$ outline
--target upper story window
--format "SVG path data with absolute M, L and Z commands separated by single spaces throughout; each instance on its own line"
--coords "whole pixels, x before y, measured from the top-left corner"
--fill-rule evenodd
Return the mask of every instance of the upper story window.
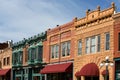
M 90 38 L 86 38 L 86 53 L 90 53 Z
M 18 57 L 16 52 L 13 52 L 12 55 L 12 63 L 14 66 L 17 62 L 17 57 Z
M 118 51 L 120 51 L 120 32 L 118 35 Z
M 100 52 L 100 35 L 96 35 L 98 36 L 94 36 L 86 38 L 86 53 L 91 53 Z
M 105 33 L 105 50 L 109 50 L 110 48 L 110 33 Z
M 65 56 L 69 56 L 70 54 L 70 41 L 65 41 L 67 42 L 63 42 L 61 45 L 62 56 L 64 57 Z
M 97 47 L 96 42 L 96 37 L 94 35 L 93 38 L 92 36 L 90 40 L 91 40 L 90 44 L 91 42 L 90 47 L 90 51 L 91 53 L 95 53 L 96 51 L 96 45 Z
M 7 57 L 7 65 L 10 65 L 10 57 Z
M 52 45 L 51 48 L 51 58 L 58 58 L 59 54 L 59 45 L 55 44 L 56 45 Z
M 22 49 L 18 49 L 20 50 L 16 50 L 16 51 L 12 53 L 12 63 L 13 65 L 22 64 L 23 60 L 23 53 Z M 7 65 L 9 63 L 10 65 L 10 58 L 11 57 L 7 58 Z
M 3 65 L 6 65 L 6 58 L 3 58 Z
M 18 59 L 19 63 L 22 63 L 23 59 L 23 55 L 22 57 L 23 54 L 23 51 L 19 51 L 18 54 Z
M 42 60 L 42 54 L 43 50 L 42 52 L 43 47 L 41 46 L 37 46 L 36 48 L 36 52 L 35 59 L 40 60 Z
M 36 51 L 35 46 L 31 46 L 28 50 L 28 60 L 34 60 L 35 58 Z
M 82 54 L 82 40 L 79 40 L 78 43 L 78 55 Z
M 100 52 L 100 47 L 101 39 L 99 34 L 97 37 L 97 52 Z

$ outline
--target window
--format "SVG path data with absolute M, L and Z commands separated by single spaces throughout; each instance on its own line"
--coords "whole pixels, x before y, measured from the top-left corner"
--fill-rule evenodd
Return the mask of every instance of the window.
M 30 60 L 30 61 L 35 59 L 36 50 L 35 47 L 31 47 L 33 48 L 29 48 L 28 52 L 29 52 L 28 56 L 28 60 Z
M 20 51 L 19 54 L 18 58 L 19 56 L 19 63 L 22 63 L 22 57 L 23 51 Z
M 55 44 L 56 45 L 52 45 L 51 48 L 51 57 L 54 58 L 58 58 L 59 52 L 59 45 Z
M 92 38 L 91 36 L 91 39 L 90 50 L 91 53 L 97 52 L 95 51 L 96 49 L 96 39 L 94 35 Z
M 78 55 L 82 54 L 82 41 L 80 39 L 78 42 Z
M 101 44 L 100 39 L 100 35 L 98 35 L 97 38 L 97 52 L 100 52 L 100 42 Z
M 10 65 L 10 57 L 7 57 L 7 65 Z
M 69 56 L 70 54 L 70 41 L 66 41 L 68 42 L 64 42 L 61 44 L 61 48 L 62 56 Z
M 90 38 L 86 38 L 86 53 L 90 53 Z
M 43 50 L 42 52 L 42 46 L 37 46 L 36 49 L 36 57 L 34 57 L 38 60 L 42 59 L 42 54 Z
M 105 50 L 109 50 L 110 48 L 110 34 L 109 33 L 105 33 Z
M 3 65 L 6 65 L 6 58 L 4 58 L 3 61 Z
M 37 49 L 33 48 L 31 50 L 31 59 L 34 60 L 35 58 L 36 50 Z
M 100 35 L 95 35 L 97 36 L 94 36 L 86 38 L 86 52 L 87 54 L 90 53 L 100 52 Z
M 118 49 L 120 52 L 120 32 L 118 35 Z

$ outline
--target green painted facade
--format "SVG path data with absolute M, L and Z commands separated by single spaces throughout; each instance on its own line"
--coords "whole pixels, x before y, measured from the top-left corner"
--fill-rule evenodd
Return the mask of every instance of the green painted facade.
M 41 72 L 40 71 L 43 67 L 44 63 L 42 62 L 43 46 L 42 42 L 46 39 L 46 33 L 43 33 L 36 35 L 27 39 L 25 39 L 16 43 L 13 44 L 12 51 L 13 49 L 12 56 L 12 80 L 44 80 L 44 75 L 39 73 Z M 23 51 L 26 46 L 30 46 L 27 49 L 27 65 L 25 66 L 23 66 L 23 55 L 25 52 Z

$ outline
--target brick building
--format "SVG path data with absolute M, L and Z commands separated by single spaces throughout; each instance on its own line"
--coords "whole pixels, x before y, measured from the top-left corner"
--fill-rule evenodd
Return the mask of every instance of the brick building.
M 0 80 L 13 80 L 11 79 L 11 75 L 12 61 L 12 49 L 11 44 L 12 46 L 12 41 L 6 41 L 8 42 L 0 43 Z
M 100 6 L 97 7 L 97 9 L 92 11 L 88 10 L 86 12 L 86 16 L 84 18 L 76 19 L 74 23 L 75 27 L 75 45 L 74 68 L 74 79 L 72 80 L 104 80 L 106 73 L 105 74 L 106 68 L 105 66 L 101 67 L 100 68 L 100 63 L 104 60 L 106 56 L 109 56 L 110 60 L 113 61 L 114 55 L 114 53 L 116 49 L 114 42 L 118 39 L 114 40 L 116 31 L 114 31 L 114 23 L 116 23 L 116 22 L 113 18 L 115 11 L 115 7 L 114 3 L 112 3 L 110 8 L 105 9 L 101 11 L 100 8 Z M 108 69 L 109 71 L 108 80 L 115 80 L 114 77 L 114 67 L 109 66 Z
M 44 40 L 43 46 L 44 44 L 43 49 L 43 59 L 44 61 L 47 65 L 42 69 L 40 73 L 45 74 L 46 74 L 46 79 L 44 80 L 72 80 L 73 78 L 73 69 L 74 53 L 74 46 L 73 48 L 74 42 L 74 37 L 73 39 L 74 31 L 74 24 L 73 26 L 74 20 L 70 22 L 63 25 L 57 25 L 55 28 L 47 30 L 47 38 L 45 42 Z
M 43 45 L 42 43 L 43 41 L 46 37 L 46 33 L 42 33 L 37 35 L 36 35 L 27 39 L 25 39 L 16 43 L 13 44 L 12 49 L 13 49 L 12 56 L 13 56 L 12 61 L 12 75 L 13 73 L 12 77 L 13 79 L 11 80 L 44 80 L 44 75 L 39 73 L 42 68 L 43 68 L 43 64 L 44 64 L 42 60 L 42 56 L 43 52 L 42 47 L 43 49 Z
M 115 67 L 115 71 L 114 69 L 115 73 L 115 80 L 119 80 L 120 78 L 120 13 L 117 13 L 113 15 L 114 23 L 114 55 Z

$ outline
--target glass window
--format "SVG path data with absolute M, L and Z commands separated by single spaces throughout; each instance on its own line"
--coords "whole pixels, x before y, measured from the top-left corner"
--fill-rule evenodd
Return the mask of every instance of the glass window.
M 94 35 L 92 38 L 91 36 L 91 40 L 90 49 L 91 53 L 94 53 L 96 49 L 95 50 L 96 46 L 96 42 L 95 37 Z
M 52 58 L 54 58 L 54 46 L 51 46 L 51 50 Z
M 66 45 L 67 44 L 63 43 L 62 44 L 62 56 L 65 56 L 66 50 L 65 44 Z
M 86 53 L 90 53 L 90 39 L 88 38 L 86 38 Z
M 30 60 L 34 60 L 35 59 L 36 49 L 35 48 L 31 48 L 27 51 L 29 52 L 29 56 L 28 59 Z
M 120 52 L 120 32 L 118 35 L 118 49 Z
M 110 34 L 109 33 L 105 33 L 105 41 L 106 39 L 105 44 L 105 50 L 109 50 L 110 48 Z
M 36 55 L 36 59 L 40 59 L 38 60 L 42 59 L 42 54 L 43 50 L 42 52 L 42 46 L 37 46 L 37 48 L 36 52 L 37 50 Z
M 94 36 L 86 38 L 86 53 L 91 53 L 100 52 L 100 35 L 95 35 L 97 36 Z
M 19 54 L 19 62 L 22 63 L 22 53 L 24 52 L 20 51 Z
M 55 48 L 56 48 L 55 51 L 55 58 L 58 58 L 59 52 L 59 45 L 56 45 Z
M 3 65 L 6 65 L 6 58 L 4 58 L 3 61 Z
M 7 57 L 7 65 L 10 65 L 10 57 Z
M 100 35 L 98 35 L 97 38 L 97 52 L 100 52 Z
M 54 58 L 58 58 L 59 52 L 59 45 L 55 44 L 56 45 L 52 45 L 51 48 L 51 57 Z
M 78 55 L 82 54 L 82 41 L 80 39 L 78 42 Z
M 61 49 L 63 50 L 61 50 L 63 58 L 65 56 L 69 56 L 70 54 L 70 41 L 65 41 L 67 42 L 63 42 L 61 45 Z
M 71 55 L 70 54 L 70 42 L 67 42 L 67 56 Z

